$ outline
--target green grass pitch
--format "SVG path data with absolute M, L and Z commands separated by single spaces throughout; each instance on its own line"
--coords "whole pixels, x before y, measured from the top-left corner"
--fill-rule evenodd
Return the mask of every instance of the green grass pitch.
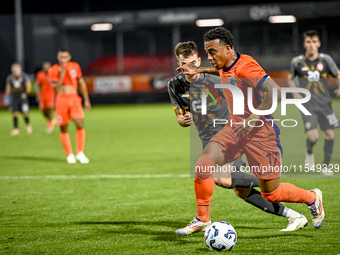
M 192 178 L 188 178 L 190 165 L 190 128 L 180 128 L 170 104 L 156 104 L 154 105 L 138 105 L 94 107 L 91 112 L 86 113 L 85 124 L 87 137 L 85 151 L 91 162 L 87 165 L 68 165 L 59 138 L 57 129 L 50 135 L 45 134 L 45 122 L 40 112 L 36 109 L 31 110 L 31 121 L 34 132 L 30 136 L 25 133 L 22 117 L 19 119 L 20 135 L 16 137 L 8 136 L 12 126 L 11 114 L 7 111 L 0 111 L 0 254 L 211 254 L 205 246 L 202 233 L 187 237 L 177 236 L 174 231 L 188 223 L 195 215 L 195 198 Z M 281 179 L 307 189 L 318 187 L 323 191 L 326 219 L 321 229 L 313 229 L 307 206 L 299 204 L 288 204 L 291 208 L 303 213 L 309 219 L 309 226 L 299 231 L 285 233 L 278 231 L 287 225 L 287 219 L 265 213 L 236 197 L 233 191 L 216 187 L 212 198 L 211 215 L 213 221 L 223 220 L 229 222 L 235 227 L 238 237 L 237 243 L 230 254 L 340 254 L 340 199 L 339 178 L 323 178 L 319 173 L 308 173 L 310 178 L 302 178 L 297 172 L 294 178 L 285 178 Z M 296 118 L 299 124 L 296 128 L 282 128 L 281 140 L 284 148 L 284 164 L 304 164 L 305 137 L 299 111 L 292 106 L 288 108 L 289 115 L 283 118 Z M 340 164 L 340 129 L 337 129 L 334 153 L 331 164 Z M 322 136 L 315 148 L 316 162 L 322 164 L 323 154 L 323 141 Z M 75 129 L 72 122 L 69 127 L 72 144 L 75 149 Z M 333 100 L 333 107 L 340 118 L 340 100 Z

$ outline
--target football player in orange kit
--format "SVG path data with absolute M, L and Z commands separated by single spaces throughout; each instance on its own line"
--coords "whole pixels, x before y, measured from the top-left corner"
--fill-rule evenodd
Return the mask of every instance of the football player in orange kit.
M 67 156 L 67 162 L 70 164 L 74 164 L 77 160 L 83 164 L 89 163 L 89 159 L 84 155 L 85 135 L 85 130 L 83 125 L 84 113 L 82 105 L 82 100 L 80 96 L 78 96 L 78 91 L 81 93 L 84 99 L 84 106 L 86 110 L 91 110 L 91 105 L 88 94 L 86 84 L 83 78 L 81 69 L 78 63 L 70 61 L 71 59 L 71 55 L 67 49 L 60 49 L 57 55 L 58 64 L 53 65 L 48 72 L 49 79 L 55 89 L 57 94 L 56 99 L 56 123 L 60 128 L 60 139 Z M 77 153 L 74 157 L 68 132 L 68 123 L 71 117 L 76 126 L 76 143 Z
M 51 66 L 51 62 L 43 62 L 42 66 L 42 70 L 39 71 L 36 76 L 37 88 L 36 98 L 40 109 L 47 120 L 47 127 L 46 131 L 48 134 L 52 133 L 54 127 L 52 120 L 52 112 L 54 108 L 55 92 L 53 87 L 50 83 L 48 77 L 48 71 Z
M 322 193 L 319 189 L 307 190 L 299 188 L 289 183 L 280 183 L 282 160 L 282 148 L 279 137 L 280 130 L 276 124 L 273 115 L 260 116 L 251 112 L 246 103 L 244 107 L 244 115 L 234 115 L 233 100 L 236 100 L 229 89 L 224 88 L 223 91 L 231 113 L 227 125 L 215 136 L 208 143 L 196 164 L 196 169 L 206 181 L 201 184 L 214 187 L 213 174 L 205 169 L 215 169 L 216 165 L 221 165 L 234 160 L 242 154 L 246 154 L 250 168 L 253 174 L 258 177 L 262 196 L 269 202 L 280 202 L 305 203 L 310 211 L 314 228 L 321 228 L 325 215 L 322 203 Z M 248 99 L 248 87 L 253 93 L 254 108 L 258 110 L 267 110 L 271 108 L 273 101 L 274 88 L 276 89 L 278 100 L 281 94 L 281 88 L 270 78 L 256 61 L 252 57 L 235 52 L 233 45 L 233 35 L 226 28 L 218 27 L 207 32 L 204 37 L 205 49 L 212 67 L 208 68 L 202 67 L 197 68 L 193 66 L 181 66 L 177 70 L 183 70 L 184 74 L 191 75 L 199 73 L 210 73 L 220 76 L 222 84 L 236 85 L 243 93 L 244 98 Z M 201 206 L 210 206 L 211 195 L 206 194 L 200 199 L 204 201 Z M 268 171 L 257 171 L 260 166 L 266 166 Z M 269 167 L 275 167 L 275 171 L 269 171 Z M 208 214 L 203 221 L 209 220 Z M 262 127 L 259 122 L 263 123 Z

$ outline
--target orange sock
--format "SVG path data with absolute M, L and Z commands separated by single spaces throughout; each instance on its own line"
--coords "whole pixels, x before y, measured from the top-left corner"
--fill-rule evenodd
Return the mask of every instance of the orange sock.
M 267 193 L 263 193 L 261 192 L 262 195 L 267 201 L 275 203 L 282 202 L 303 203 L 310 204 L 314 202 L 316 198 L 316 196 L 314 192 L 300 188 L 299 188 L 294 185 L 290 183 L 280 183 L 279 187 L 275 190 L 273 192 Z
M 195 183 L 195 189 L 197 208 L 197 218 L 202 221 L 206 222 L 210 220 L 210 207 L 211 197 L 213 193 L 214 189 L 214 182 L 213 175 L 207 171 L 209 167 L 215 167 L 215 163 L 212 158 L 207 155 L 202 154 L 196 164 L 195 170 L 196 174 Z
M 73 153 L 72 150 L 70 138 L 68 133 L 65 133 L 61 132 L 60 135 L 60 139 L 65 151 L 67 156 L 68 156 L 68 155 Z
M 76 134 L 76 142 L 77 150 L 77 154 L 81 151 L 83 152 L 84 151 L 85 141 L 85 129 L 77 129 Z

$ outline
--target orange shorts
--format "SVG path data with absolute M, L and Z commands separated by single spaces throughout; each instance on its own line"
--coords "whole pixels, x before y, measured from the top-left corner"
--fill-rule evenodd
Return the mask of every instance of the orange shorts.
M 268 140 L 251 140 L 242 138 L 238 139 L 233 132 L 233 130 L 230 126 L 226 125 L 217 135 L 212 138 L 209 142 L 214 142 L 219 145 L 226 156 L 227 162 L 231 162 L 235 160 L 243 154 L 245 154 L 247 158 L 249 166 L 245 170 L 250 172 L 257 177 L 263 179 L 274 179 L 279 178 L 281 174 L 282 156 L 282 149 L 279 138 Z
M 72 120 L 80 118 L 83 119 L 84 117 L 84 113 L 82 105 L 82 101 L 81 97 L 77 96 L 79 95 L 75 93 L 73 94 L 57 94 L 56 99 L 56 123 L 58 126 L 62 126 L 67 124 L 71 118 Z
M 50 97 L 45 96 L 47 97 L 41 97 L 40 100 L 39 107 L 41 110 L 48 109 L 54 109 L 54 105 L 55 105 L 54 103 L 55 99 L 54 101 L 54 96 L 48 96 Z

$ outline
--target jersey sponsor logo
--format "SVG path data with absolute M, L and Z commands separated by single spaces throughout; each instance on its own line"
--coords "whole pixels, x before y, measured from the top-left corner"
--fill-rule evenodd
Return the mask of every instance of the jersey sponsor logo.
M 318 63 L 316 67 L 317 67 L 317 70 L 321 71 L 319 72 L 323 71 L 324 67 L 323 63 Z
M 190 95 L 188 94 L 182 94 L 182 97 L 189 98 L 190 98 Z
M 222 106 L 222 102 L 221 99 L 216 90 L 212 87 L 205 83 L 202 83 L 203 87 L 201 88 L 200 88 L 202 96 L 201 105 L 201 113 L 202 115 L 206 115 L 207 113 L 207 97 L 210 96 L 213 100 L 215 105 L 217 105 L 217 101 L 214 97 L 213 94 L 208 90 L 211 90 L 216 96 Z
M 303 67 L 302 66 L 301 71 L 308 71 L 308 67 Z
M 305 127 L 308 131 L 311 127 L 311 122 L 306 122 L 305 125 Z

